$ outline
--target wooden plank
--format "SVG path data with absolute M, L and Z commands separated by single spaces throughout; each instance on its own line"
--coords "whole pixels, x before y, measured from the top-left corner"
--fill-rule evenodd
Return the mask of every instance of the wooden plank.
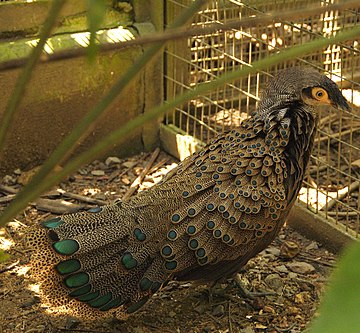
M 144 89 L 144 103 L 143 112 L 145 113 L 150 111 L 155 107 L 163 102 L 163 53 L 159 49 L 159 53 L 146 67 L 143 76 L 143 83 L 141 89 Z M 149 151 L 159 146 L 159 128 L 160 124 L 163 120 L 163 115 L 155 119 L 147 122 L 142 128 L 142 138 L 145 150 Z M 148 21 L 144 23 L 135 23 L 134 26 L 137 30 L 140 36 L 145 36 L 154 33 L 156 30 L 154 25 Z M 145 50 L 151 46 L 145 46 Z
M 337 222 L 330 217 L 325 217 L 325 214 L 319 212 L 315 214 L 315 213 L 308 209 L 304 203 L 296 202 L 289 215 L 287 223 L 291 227 L 303 235 L 310 239 L 312 239 L 322 244 L 328 249 L 336 253 L 340 252 L 343 248 L 351 242 L 357 239 L 356 234 L 354 231 Z
M 41 26 L 47 17 L 51 2 L 50 0 L 38 0 L 33 2 L 23 1 L 10 1 L 0 2 L 0 37 L 10 38 L 13 36 L 37 35 Z M 59 22 L 54 30 L 54 34 L 59 33 L 79 31 L 87 30 L 88 25 L 86 13 L 86 1 L 68 0 L 64 6 L 59 16 Z M 120 24 L 124 25 L 132 23 L 132 13 L 124 11 L 111 9 L 112 1 L 108 0 L 108 8 L 103 21 L 102 28 L 109 28 L 117 26 Z
M 182 160 L 204 147 L 203 143 L 189 135 L 187 135 L 179 129 L 172 125 L 168 125 L 160 124 L 160 140 L 162 149 L 180 160 Z

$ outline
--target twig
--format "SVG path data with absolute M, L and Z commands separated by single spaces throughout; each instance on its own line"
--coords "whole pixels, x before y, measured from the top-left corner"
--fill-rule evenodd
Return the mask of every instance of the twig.
M 17 261 L 2 269 L 0 269 L 0 273 L 4 273 L 4 272 L 12 270 L 13 268 L 17 266 L 20 261 L 21 260 L 17 260 Z
M 56 328 L 60 331 L 71 332 L 76 332 L 93 333 L 113 333 L 113 331 L 101 331 L 97 330 L 83 329 L 79 329 L 63 328 Z
M 164 158 L 164 159 L 160 161 L 156 164 L 149 170 L 148 174 L 151 174 L 156 171 L 164 165 L 171 159 L 169 158 Z
M 75 213 L 82 209 L 88 208 L 87 207 L 87 206 L 76 204 L 63 200 L 53 200 L 40 198 L 36 200 L 35 205 L 36 209 L 38 210 L 50 212 L 56 214 L 64 214 Z
M 233 332 L 232 327 L 231 312 L 231 303 L 232 302 L 228 301 L 228 319 L 229 333 L 232 333 Z
M 0 185 L 0 192 L 5 193 L 11 194 L 15 194 L 19 192 L 19 190 L 15 188 L 8 186 L 4 185 Z
M 304 255 L 303 254 L 299 254 L 299 257 L 305 260 L 305 261 L 309 261 L 315 263 L 325 266 L 331 267 L 335 267 L 335 264 L 330 263 L 322 260 L 318 260 Z M 311 283 L 310 280 L 309 283 Z
M 307 177 L 306 177 L 309 184 L 309 185 L 315 189 L 319 188 L 318 187 L 318 185 L 317 184 L 311 176 L 312 175 L 308 174 Z
M 57 189 L 57 193 L 58 192 L 65 197 L 77 200 L 82 202 L 100 205 L 105 205 L 108 203 L 104 200 L 91 198 L 89 197 L 73 193 L 67 192 L 61 189 Z
M 119 172 L 119 170 L 114 171 L 109 177 L 107 181 L 106 182 L 107 184 L 112 182 L 115 179 L 119 177 L 119 178 L 126 174 L 128 172 L 142 161 L 146 158 L 145 157 L 144 155 L 143 157 L 137 160 L 135 164 L 130 167 L 127 168 L 121 172 Z
M 130 187 L 123 197 L 122 200 L 126 200 L 129 199 L 136 190 L 143 180 L 149 171 L 151 167 L 157 158 L 160 152 L 160 149 L 158 148 L 157 147 L 151 156 L 151 157 L 149 161 L 141 173 L 134 181 L 131 185 Z
M 158 332 L 165 332 L 172 333 L 175 331 L 167 329 L 156 325 L 154 324 L 145 322 L 144 325 L 152 329 L 154 329 Z
M 322 209 L 330 210 L 333 206 L 334 206 L 341 200 L 359 188 L 360 182 L 360 181 L 355 181 L 348 186 L 344 188 L 341 192 L 339 190 L 337 197 L 329 201 L 328 204 L 321 208 Z
M 110 183 L 115 179 L 119 177 L 119 178 L 126 174 L 131 168 L 127 168 L 121 172 L 118 171 L 120 170 L 116 170 L 113 172 L 111 174 L 106 182 L 108 184 Z
M 209 317 L 219 325 L 222 325 L 222 323 L 214 316 L 212 314 L 208 314 Z
M 10 194 L 3 197 L 0 197 L 0 204 L 7 203 L 13 200 L 16 195 L 17 194 Z

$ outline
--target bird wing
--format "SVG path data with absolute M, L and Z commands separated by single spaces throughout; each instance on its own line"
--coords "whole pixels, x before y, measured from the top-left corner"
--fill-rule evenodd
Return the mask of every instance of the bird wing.
M 161 185 L 160 192 L 176 189 L 176 195 L 181 203 L 180 207 L 171 213 L 166 239 L 161 248 L 161 254 L 165 261 L 165 269 L 179 278 L 213 280 L 227 272 L 232 272 L 269 244 L 283 223 L 290 208 L 287 201 L 288 190 L 286 181 L 289 177 L 285 151 L 289 138 L 289 127 L 287 123 L 273 122 L 257 124 L 255 119 L 249 119 L 243 123 L 241 127 L 217 138 L 201 152 L 184 161 L 170 178 Z

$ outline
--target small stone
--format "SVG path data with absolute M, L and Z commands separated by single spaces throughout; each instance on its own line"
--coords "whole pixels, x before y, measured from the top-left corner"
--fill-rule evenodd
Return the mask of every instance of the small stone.
M 129 185 L 131 183 L 128 177 L 122 177 L 121 180 L 125 185 Z
M 221 304 L 217 306 L 213 309 L 212 314 L 212 315 L 216 316 L 220 316 L 224 315 L 225 311 L 224 305 Z
M 314 266 L 311 265 L 311 264 L 304 262 L 295 261 L 287 264 L 286 263 L 286 267 L 290 270 L 295 273 L 302 274 L 308 274 L 314 272 L 315 270 Z
M 206 310 L 206 307 L 203 305 L 202 304 L 198 305 L 198 306 L 194 308 L 194 311 L 201 315 L 202 314 L 204 314 Z
M 20 169 L 19 168 L 15 170 L 14 169 L 14 174 L 18 175 L 22 175 L 20 174 L 22 173 Z
M 134 327 L 132 330 L 133 333 L 144 333 L 144 329 L 142 327 L 136 326 L 138 327 Z
M 298 255 L 300 251 L 300 246 L 296 242 L 290 241 L 286 241 L 281 245 L 280 252 L 280 256 L 283 258 L 287 259 L 291 259 Z
M 127 3 L 128 2 L 117 1 L 115 6 L 121 11 L 125 11 L 123 12 L 128 13 L 132 11 L 133 10 L 133 6 L 132 8 L 131 4 Z
M 107 165 L 106 167 L 105 163 L 98 161 L 98 162 L 95 166 L 96 169 L 102 170 L 106 170 L 107 169 Z
M 287 308 L 287 313 L 291 315 L 296 315 L 300 313 L 302 311 L 299 308 L 291 306 L 290 306 L 288 307 Z
M 307 246 L 306 246 L 305 250 L 306 248 L 306 251 L 317 250 L 319 247 L 317 243 L 317 242 L 314 241 L 312 242 Z
M 271 254 L 278 257 L 280 254 L 280 250 L 278 248 L 271 246 L 265 249 L 265 251 L 266 253 Z
M 2 180 L 3 184 L 8 185 L 12 185 L 16 184 L 16 178 L 13 177 L 9 175 L 5 175 Z
M 288 270 L 285 265 L 278 265 L 280 266 L 276 266 L 275 268 L 278 272 L 283 273 L 287 273 L 288 271 Z
M 83 175 L 87 175 L 88 174 L 88 170 L 84 168 L 82 168 L 78 170 L 79 174 Z
M 296 279 L 298 275 L 296 274 L 298 273 L 290 272 L 289 272 L 288 276 L 290 280 Z
M 50 190 L 52 191 L 46 192 L 45 196 L 48 198 L 53 199 L 58 198 L 62 195 L 61 194 L 59 191 L 55 190 Z
M 102 170 L 93 170 L 92 172 L 91 170 L 91 174 L 95 176 L 104 176 L 105 174 L 106 173 Z
M 265 262 L 271 262 L 276 260 L 276 256 L 270 253 L 265 253 L 262 255 L 262 259 L 263 258 Z
M 297 294 L 296 293 L 294 300 L 295 303 L 298 304 L 303 304 L 307 303 L 311 301 L 311 296 L 309 292 L 301 292 Z
M 37 166 L 30 170 L 22 172 L 20 176 L 18 177 L 17 182 L 22 185 L 25 185 L 29 183 L 29 182 L 36 173 L 40 170 L 41 166 Z
M 105 201 L 107 199 L 105 195 L 106 194 L 100 193 L 98 193 L 94 195 L 94 198 L 99 200 L 103 200 Z
M 69 182 L 75 182 L 76 181 L 76 177 L 72 175 L 71 174 L 68 178 Z
M 136 162 L 128 161 L 123 163 L 122 162 L 122 166 L 126 167 L 127 168 L 131 168 L 136 165 Z
M 276 291 L 282 288 L 284 284 L 283 280 L 281 278 L 278 274 L 274 273 L 275 274 L 270 274 L 266 276 L 264 280 L 267 285 L 272 289 Z
M 153 186 L 154 184 L 154 182 L 152 182 L 146 181 L 148 182 L 143 182 L 142 185 L 144 188 L 149 188 Z
M 240 333 L 255 333 L 254 329 L 250 326 L 247 327 L 240 331 Z
M 31 300 L 20 305 L 21 308 L 27 308 L 31 307 L 35 304 L 40 303 L 40 301 L 39 297 L 33 297 Z
M 112 157 L 108 157 L 105 162 L 105 165 L 108 166 L 116 164 L 120 164 L 121 162 L 121 161 L 118 157 L 110 156 Z
M 266 313 L 270 313 L 274 314 L 275 312 L 274 308 L 270 306 L 266 305 L 265 305 L 263 309 L 264 312 Z
M 176 312 L 172 311 L 170 311 L 168 315 L 170 315 L 168 316 L 172 318 L 176 317 L 177 313 L 176 315 Z
M 80 321 L 78 319 L 71 317 L 72 318 L 68 318 L 66 322 L 65 327 L 68 331 L 69 330 L 76 328 L 79 325 Z

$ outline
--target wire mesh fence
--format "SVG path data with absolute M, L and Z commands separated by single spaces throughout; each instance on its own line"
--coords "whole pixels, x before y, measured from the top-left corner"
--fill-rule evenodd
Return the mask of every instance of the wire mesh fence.
M 307 204 L 308 208 L 316 212 L 323 212 L 329 221 L 344 224 L 347 230 L 353 230 L 358 236 L 360 224 L 360 195 L 359 191 L 360 175 L 360 56 L 359 41 L 351 40 L 271 67 L 266 70 L 235 81 L 189 102 L 173 111 L 166 119 L 166 124 L 171 124 L 181 133 L 190 135 L 204 143 L 208 143 L 217 133 L 226 131 L 237 126 L 256 109 L 261 89 L 272 75 L 282 68 L 301 65 L 311 66 L 323 72 L 336 82 L 352 106 L 352 113 L 328 109 L 322 110 L 319 127 L 307 177 L 298 198 Z M 234 71 L 277 52 L 282 49 L 335 34 L 340 30 L 347 29 L 360 24 L 360 12 L 357 8 L 327 12 L 296 20 L 282 21 L 246 28 L 234 29 L 196 36 L 184 41 L 175 42 L 166 49 L 165 85 L 165 98 L 169 99 L 203 82 L 207 82 L 228 71 Z M 325 6 L 335 1 L 293 0 L 270 1 L 252 0 L 247 1 L 225 0 L 214 0 L 194 18 L 192 26 L 204 26 L 214 22 L 225 24 L 244 18 L 257 16 L 264 13 L 293 9 L 301 9 L 311 5 Z M 167 0 L 167 24 L 182 9 L 190 4 L 191 0 Z

